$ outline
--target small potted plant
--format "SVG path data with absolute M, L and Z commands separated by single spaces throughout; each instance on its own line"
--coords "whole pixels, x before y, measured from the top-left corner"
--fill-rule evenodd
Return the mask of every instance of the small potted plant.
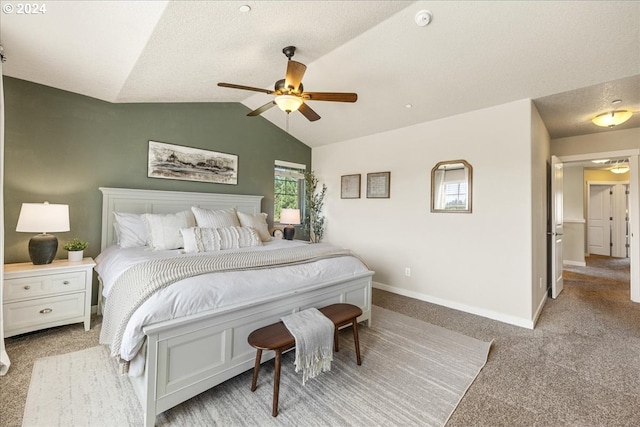
M 73 240 L 67 241 L 63 247 L 63 249 L 68 251 L 68 260 L 71 262 L 77 262 L 82 261 L 83 257 L 83 252 L 88 246 L 88 242 L 80 240 L 79 238 L 74 238 Z

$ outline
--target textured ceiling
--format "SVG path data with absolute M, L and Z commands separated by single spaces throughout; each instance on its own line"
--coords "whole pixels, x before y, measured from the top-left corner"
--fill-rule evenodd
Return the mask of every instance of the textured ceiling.
M 640 1 L 541 2 L 427 1 L 421 2 L 381 1 L 49 1 L 45 15 L 0 14 L 0 41 L 9 60 L 3 65 L 4 74 L 112 102 L 241 102 L 251 110 L 271 100 L 270 95 L 218 87 L 217 81 L 271 89 L 275 81 L 284 77 L 287 62 L 281 48 L 294 44 L 298 49 L 294 58 L 308 66 L 303 83 L 307 91 L 354 91 L 360 96 L 356 104 L 313 102 L 308 103 L 323 119 L 310 123 L 298 112 L 289 115 L 289 132 L 311 147 L 330 144 L 526 98 L 533 98 L 553 138 L 606 131 L 588 122 L 592 116 L 610 109 L 613 98 L 624 101 L 618 106 L 640 111 Z M 286 114 L 274 107 L 262 116 L 283 129 L 287 127 Z M 413 18 L 422 8 L 433 12 L 433 21 L 426 27 L 418 27 Z M 640 126 L 640 113 L 617 129 Z M 247 14 L 238 10 L 244 3 L 252 8 Z M 2 0 L 1 5 L 20 3 Z

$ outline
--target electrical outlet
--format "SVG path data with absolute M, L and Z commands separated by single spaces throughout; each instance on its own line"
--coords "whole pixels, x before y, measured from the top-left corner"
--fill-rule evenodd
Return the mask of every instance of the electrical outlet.
M 539 288 L 542 289 L 543 289 L 543 284 L 542 277 L 540 277 L 539 280 Z
M 406 267 L 405 270 L 405 275 L 406 277 L 410 277 L 411 275 L 411 269 L 408 267 Z

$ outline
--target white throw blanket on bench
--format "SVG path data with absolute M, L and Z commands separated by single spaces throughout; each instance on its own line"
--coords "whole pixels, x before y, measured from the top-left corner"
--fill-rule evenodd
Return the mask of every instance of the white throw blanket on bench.
M 333 359 L 333 347 L 334 325 L 332 321 L 315 308 L 311 308 L 280 318 L 295 339 L 295 349 L 296 353 L 295 362 L 295 372 L 302 370 L 303 374 L 303 386 L 307 379 L 315 377 L 323 372 L 331 370 L 331 363 Z

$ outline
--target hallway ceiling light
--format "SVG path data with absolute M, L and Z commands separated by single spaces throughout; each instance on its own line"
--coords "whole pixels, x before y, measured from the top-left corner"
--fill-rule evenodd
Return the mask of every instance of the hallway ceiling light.
M 603 127 L 613 127 L 621 124 L 625 122 L 631 118 L 633 114 L 631 111 L 623 110 L 617 110 L 601 114 L 593 118 L 592 121 L 595 125 Z
M 625 173 L 629 171 L 629 166 L 623 165 L 617 165 L 609 170 L 612 171 L 610 172 L 617 174 L 621 174 Z

